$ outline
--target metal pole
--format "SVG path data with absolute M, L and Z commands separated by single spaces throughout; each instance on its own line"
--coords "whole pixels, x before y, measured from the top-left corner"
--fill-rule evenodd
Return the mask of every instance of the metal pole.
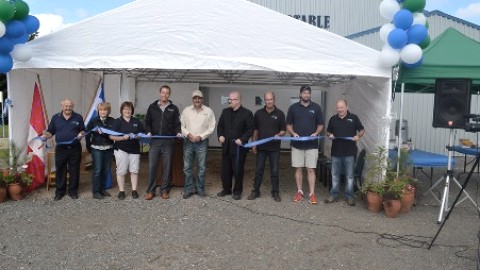
M 402 135 L 401 137 L 402 131 L 403 117 L 403 113 L 404 93 L 404 89 L 405 85 L 403 82 L 401 85 L 400 108 L 399 123 L 398 133 L 398 137 L 397 156 L 397 168 L 396 175 L 397 179 L 399 177 L 400 163 L 401 146 L 402 142 Z

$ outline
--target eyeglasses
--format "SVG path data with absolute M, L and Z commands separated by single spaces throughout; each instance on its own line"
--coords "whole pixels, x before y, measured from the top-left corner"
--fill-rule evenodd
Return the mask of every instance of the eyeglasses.
M 238 99 L 237 99 L 228 99 L 228 101 L 235 101 L 233 100 L 238 101 Z

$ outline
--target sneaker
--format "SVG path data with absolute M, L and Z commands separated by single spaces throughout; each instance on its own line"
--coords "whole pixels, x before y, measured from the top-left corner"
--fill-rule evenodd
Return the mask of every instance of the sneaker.
M 252 193 L 248 196 L 247 200 L 255 200 L 255 199 L 260 197 L 259 193 L 258 193 L 254 191 L 252 191 Z
M 193 194 L 192 192 L 188 192 L 183 194 L 183 199 L 187 199 L 191 197 Z
M 279 194 L 273 194 L 272 196 L 274 201 L 276 202 L 280 202 L 281 200 L 281 196 L 280 198 Z
M 328 204 L 335 202 L 336 200 L 334 197 L 330 196 L 329 198 L 324 200 L 325 203 Z
M 353 199 L 349 199 L 351 200 L 347 200 L 347 205 L 350 206 L 355 206 L 356 205 Z
M 303 198 L 303 193 L 300 191 L 298 191 L 294 198 L 294 202 L 300 202 Z
M 317 203 L 317 199 L 315 195 L 315 194 L 312 193 L 309 197 L 309 203 L 313 205 L 316 205 Z
M 125 198 L 125 193 L 126 192 L 122 191 L 120 192 L 119 192 L 117 197 L 118 197 L 119 200 L 124 200 Z
M 101 191 L 100 194 L 105 197 L 111 197 L 111 194 L 105 191 Z
M 136 190 L 133 190 L 131 194 L 133 199 L 135 199 L 139 198 L 139 196 Z
M 100 200 L 104 198 L 104 196 L 99 193 L 94 193 L 93 196 L 94 199 L 96 199 Z

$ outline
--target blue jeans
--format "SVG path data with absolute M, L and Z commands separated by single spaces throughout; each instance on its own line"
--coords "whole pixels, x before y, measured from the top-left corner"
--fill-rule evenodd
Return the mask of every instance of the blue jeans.
M 330 191 L 330 195 L 335 198 L 339 197 L 338 196 L 340 183 L 340 175 L 344 169 L 346 177 L 347 182 L 346 184 L 345 191 L 344 195 L 347 200 L 353 199 L 354 195 L 353 187 L 354 181 L 354 156 L 340 157 L 336 157 L 332 156 L 332 187 Z
M 93 164 L 92 183 L 92 194 L 104 193 L 106 187 L 105 186 L 107 175 L 110 173 L 111 176 L 111 163 L 113 155 L 113 149 L 103 150 L 93 149 L 92 147 L 91 152 Z
M 197 171 L 196 184 L 196 188 L 197 192 L 202 193 L 206 192 L 204 189 L 205 179 L 206 161 L 208 144 L 208 140 L 204 140 L 200 142 L 195 143 L 185 140 L 183 146 L 183 154 L 185 182 L 184 189 L 184 193 L 193 193 L 195 189 L 194 187 L 193 180 L 192 170 L 194 165 L 194 161 L 196 161 Z
M 254 188 L 253 192 L 260 194 L 260 187 L 262 182 L 266 161 L 267 157 L 269 159 L 271 182 L 272 189 L 271 192 L 272 195 L 279 194 L 279 163 L 280 151 L 265 151 L 259 150 L 256 155 L 256 171 L 255 175 Z

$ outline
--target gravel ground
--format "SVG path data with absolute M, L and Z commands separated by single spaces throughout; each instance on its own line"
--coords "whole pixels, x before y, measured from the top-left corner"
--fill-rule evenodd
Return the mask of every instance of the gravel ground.
M 221 198 L 214 196 L 221 188 L 219 173 L 219 152 L 210 151 L 207 174 L 207 192 L 210 196 L 203 198 L 195 196 L 187 200 L 182 199 L 182 188 L 172 188 L 170 200 L 163 200 L 158 197 L 151 201 L 132 200 L 127 189 L 127 199 L 121 202 L 114 197 L 99 201 L 91 199 L 90 186 L 90 172 L 82 173 L 82 188 L 79 200 L 72 200 L 68 196 L 57 202 L 52 201 L 54 190 L 40 189 L 19 202 L 8 201 L 0 205 L 0 269 L 475 269 L 478 242 L 479 214 L 470 202 L 464 202 L 455 208 L 432 248 L 428 250 L 428 245 L 439 228 L 436 222 L 439 212 L 439 205 L 429 194 L 419 200 L 413 210 L 395 219 L 386 218 L 382 213 L 369 213 L 358 199 L 356 207 L 350 207 L 343 201 L 328 205 L 322 202 L 327 196 L 325 188 L 321 184 L 317 185 L 320 203 L 314 207 L 305 200 L 297 204 L 292 201 L 295 191 L 293 172 L 289 165 L 289 154 L 282 155 L 281 188 L 282 202 L 276 203 L 270 197 L 268 180 L 264 182 L 261 198 L 253 201 L 246 200 L 252 186 L 254 155 L 249 155 L 245 177 L 245 190 L 242 200 L 234 201 L 231 197 Z M 472 178 L 467 191 L 475 200 L 478 188 L 478 178 Z M 142 173 L 139 191 L 146 190 L 146 176 Z M 441 177 L 445 170 L 437 169 L 433 178 Z M 452 200 L 459 190 L 453 187 L 450 193 Z M 114 187 L 110 192 L 115 196 L 118 190 Z M 147 167 L 146 159 L 141 162 Z

